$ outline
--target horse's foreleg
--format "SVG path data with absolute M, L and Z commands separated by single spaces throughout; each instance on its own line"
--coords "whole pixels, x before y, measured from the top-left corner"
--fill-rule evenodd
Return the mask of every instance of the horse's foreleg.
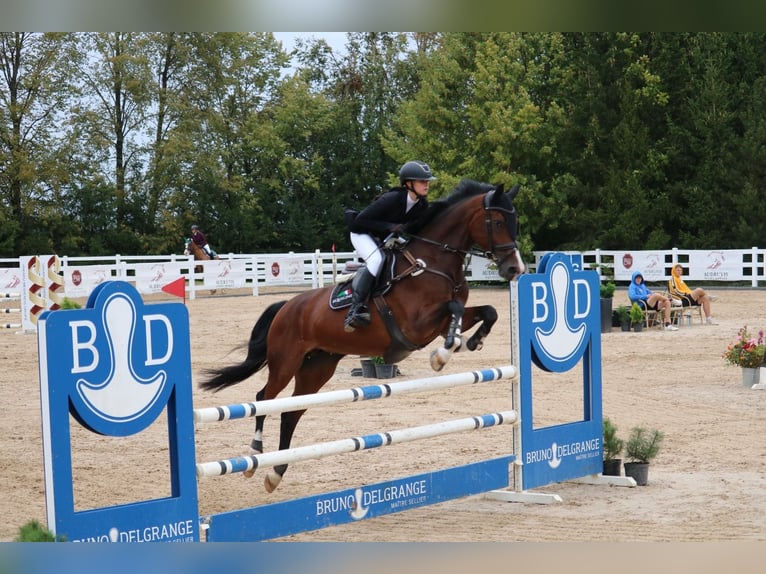
M 431 353 L 430 362 L 433 370 L 438 371 L 442 370 L 449 360 L 453 352 L 459 350 L 462 344 L 462 324 L 464 309 L 463 305 L 460 301 L 452 300 L 446 304 L 450 315 L 450 322 L 445 337 L 443 346 L 438 348 Z
M 316 393 L 333 375 L 342 356 L 321 351 L 313 351 L 305 356 L 302 364 L 295 376 L 295 388 L 292 396 L 311 394 Z M 284 450 L 289 448 L 296 427 L 305 410 L 294 411 L 282 413 L 281 420 L 279 450 Z M 288 464 L 274 466 L 267 474 L 264 481 L 264 485 L 267 492 L 273 492 L 281 481 L 287 469 Z
M 487 305 L 483 306 L 473 307 L 466 308 L 463 320 L 463 330 L 467 330 L 474 326 L 477 322 L 481 324 L 473 335 L 467 340 L 466 347 L 471 351 L 480 350 L 483 346 L 483 341 L 490 332 L 498 317 L 497 313 L 494 307 Z

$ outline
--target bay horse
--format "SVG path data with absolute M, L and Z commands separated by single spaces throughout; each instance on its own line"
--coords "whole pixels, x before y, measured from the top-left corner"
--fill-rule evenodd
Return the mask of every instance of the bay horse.
M 185 239 L 184 255 L 189 256 L 187 255 L 193 254 L 195 260 L 209 260 L 213 259 L 217 260 L 220 259 L 217 254 L 212 258 L 200 247 L 190 238 Z M 201 268 L 198 268 L 198 272 L 201 272 Z
M 214 260 L 219 260 L 220 258 L 217 254 L 212 258 L 199 246 L 190 237 L 185 239 L 184 255 L 189 256 L 187 255 L 193 254 L 195 260 L 199 260 L 204 261 L 213 259 Z M 197 265 L 194 270 L 195 273 L 203 273 L 203 269 L 201 265 Z M 216 289 L 210 290 L 211 295 L 217 293 Z
M 444 344 L 430 355 L 433 370 L 441 370 L 453 352 L 463 349 L 462 332 L 478 324 L 477 331 L 464 343 L 468 350 L 479 350 L 497 319 L 497 311 L 490 305 L 464 307 L 470 290 L 465 277 L 466 258 L 475 252 L 493 260 L 502 279 L 513 280 L 526 270 L 517 245 L 518 219 L 513 201 L 519 190 L 518 184 L 506 193 L 502 184 L 497 186 L 464 179 L 446 198 L 432 202 L 422 217 L 405 228 L 406 243 L 393 250 L 394 264 L 383 295 L 379 287 L 374 289 L 370 306 L 371 324 L 350 334 L 344 331 L 345 309 L 333 310 L 330 305 L 333 286 L 310 290 L 271 305 L 264 311 L 252 329 L 246 359 L 241 363 L 204 371 L 208 378 L 200 383 L 202 390 L 217 391 L 242 381 L 268 366 L 267 383 L 256 395 L 256 401 L 273 399 L 295 378 L 294 395 L 315 394 L 332 377 L 340 360 L 347 355 L 383 356 L 387 362 L 394 363 L 432 342 L 439 335 L 444 336 Z M 296 426 L 305 411 L 281 413 L 279 450 L 288 449 Z M 265 477 L 264 486 L 269 493 L 278 486 L 287 468 L 287 464 L 275 466 Z M 263 453 L 263 430 L 265 415 L 256 416 L 255 433 L 251 445 L 253 453 Z M 252 477 L 254 469 L 244 474 Z

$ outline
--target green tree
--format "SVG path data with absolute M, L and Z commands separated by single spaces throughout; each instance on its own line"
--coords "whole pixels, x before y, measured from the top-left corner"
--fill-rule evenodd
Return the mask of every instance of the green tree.
M 562 111 L 554 96 L 561 80 L 557 77 L 556 63 L 561 57 L 561 41 L 557 35 L 529 35 L 513 33 L 446 33 L 441 35 L 438 49 L 418 56 L 422 77 L 419 92 L 403 104 L 384 140 L 387 151 L 396 158 L 421 157 L 430 162 L 440 178 L 435 187 L 436 194 L 444 193 L 463 177 L 510 186 L 520 182 L 525 188 L 518 201 L 527 252 L 533 248 L 530 238 L 559 225 L 559 219 L 566 217 L 567 209 L 556 163 L 556 138 L 563 120 Z M 546 194 L 541 193 L 544 184 L 555 180 L 559 184 Z M 541 215 L 547 215 L 544 224 Z
M 348 42 L 342 54 L 335 53 L 321 40 L 300 45 L 297 56 L 303 67 L 295 75 L 318 99 L 302 104 L 306 89 L 296 84 L 291 98 L 279 102 L 287 107 L 279 111 L 280 121 L 276 122 L 282 139 L 289 144 L 288 154 L 304 168 L 303 181 L 293 180 L 290 189 L 283 190 L 285 223 L 290 245 L 307 249 L 322 247 L 350 248 L 347 230 L 343 221 L 343 207 L 362 208 L 395 181 L 400 161 L 387 153 L 380 140 L 402 102 L 416 90 L 419 79 L 418 70 L 409 56 L 408 38 L 405 34 L 383 33 L 348 33 Z M 301 113 L 308 122 L 289 119 Z M 290 124 L 304 128 L 291 133 Z
M 173 218 L 166 217 L 168 204 L 176 181 L 180 180 L 185 159 L 193 153 L 193 145 L 183 146 L 184 137 L 180 133 L 180 126 L 183 122 L 182 105 L 192 43 L 192 34 L 166 33 L 148 34 L 146 38 L 146 51 L 152 78 L 149 90 L 152 103 L 147 121 L 147 140 L 150 144 L 145 182 L 145 187 L 137 192 L 144 210 L 143 218 L 138 224 L 148 250 L 155 250 L 160 253 L 180 250 L 182 232 L 180 223 Z
M 62 114 L 67 102 L 74 94 L 71 81 L 72 65 L 79 57 L 77 50 L 73 49 L 71 35 L 3 32 L 0 36 L 0 175 L 0 254 L 11 255 L 51 251 L 52 247 L 45 225 L 62 216 L 58 208 L 58 183 L 67 177 L 56 153 L 58 136 Z
M 72 111 L 72 124 L 78 149 L 72 160 L 82 164 L 88 158 L 92 160 L 100 179 L 109 183 L 111 196 L 103 199 L 114 208 L 111 212 L 113 219 L 103 240 L 117 253 L 138 253 L 146 251 L 140 234 L 143 205 L 139 191 L 143 185 L 146 156 L 145 132 L 150 102 L 151 73 L 145 47 L 145 36 L 138 33 L 113 32 L 109 33 L 88 33 L 80 36 L 82 51 L 90 55 L 79 67 L 79 76 L 82 86 L 82 98 Z
M 226 34 L 198 34 L 194 36 L 182 107 L 184 117 L 178 133 L 177 145 L 188 153 L 182 175 L 176 187 L 170 208 L 172 216 L 184 222 L 184 229 L 195 221 L 203 228 L 219 251 L 249 252 L 257 247 L 256 239 L 274 225 L 264 215 L 262 203 L 273 201 L 267 192 L 279 184 L 279 173 L 274 171 L 274 160 L 282 144 L 274 139 L 274 131 L 269 114 L 264 112 L 276 98 L 282 81 L 282 70 L 287 64 L 287 56 L 270 33 Z

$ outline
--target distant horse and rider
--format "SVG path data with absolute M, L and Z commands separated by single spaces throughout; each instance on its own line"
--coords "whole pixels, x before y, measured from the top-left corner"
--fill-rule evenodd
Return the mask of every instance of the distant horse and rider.
M 372 288 L 369 325 L 350 333 L 344 328 L 345 310 L 350 304 L 351 282 L 302 292 L 289 300 L 272 304 L 262 314 L 252 329 L 246 358 L 241 363 L 205 371 L 207 378 L 199 384 L 203 390 L 217 391 L 243 381 L 268 366 L 267 382 L 256 395 L 256 401 L 273 399 L 295 378 L 294 395 L 316 394 L 333 375 L 340 360 L 346 355 L 383 356 L 386 362 L 396 363 L 441 336 L 444 344 L 431 353 L 430 362 L 433 370 L 440 371 L 455 351 L 479 350 L 498 317 L 495 308 L 489 305 L 466 307 L 469 291 L 465 270 L 471 255 L 476 254 L 492 260 L 503 280 L 513 280 L 526 270 L 517 244 L 518 218 L 513 202 L 519 190 L 518 184 L 506 192 L 503 186 L 463 179 L 446 198 L 432 202 L 421 217 L 384 242 L 387 260 L 376 285 Z M 294 431 L 304 410 L 281 414 L 279 450 L 289 448 Z M 278 486 L 287 468 L 287 464 L 275 466 L 265 477 L 265 488 L 270 493 Z M 264 416 L 256 416 L 255 433 L 251 445 L 254 454 L 263 452 Z M 478 325 L 471 338 L 463 341 L 463 333 Z
M 184 254 L 185 256 L 193 255 L 195 261 L 219 260 L 220 258 L 218 255 L 210 246 L 205 235 L 200 231 L 198 226 L 195 224 L 191 226 L 192 232 L 192 237 L 185 239 Z M 202 273 L 204 268 L 200 265 L 195 267 L 195 273 Z M 211 294 L 215 293 L 217 289 L 212 289 Z
M 192 233 L 192 237 L 186 239 L 185 244 L 184 255 L 194 254 L 195 260 L 208 260 L 219 259 L 219 257 L 215 251 L 211 248 L 207 239 L 203 232 L 200 230 L 198 225 L 194 224 L 191 227 Z

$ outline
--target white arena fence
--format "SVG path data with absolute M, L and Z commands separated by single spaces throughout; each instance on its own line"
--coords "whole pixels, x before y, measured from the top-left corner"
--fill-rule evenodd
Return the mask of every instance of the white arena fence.
M 108 280 L 128 281 L 142 294 L 157 294 L 172 282 L 184 279 L 186 296 L 194 300 L 198 294 L 248 288 L 256 297 L 264 287 L 317 288 L 332 284 L 343 272 L 347 262 L 360 262 L 356 252 L 325 252 L 317 250 L 303 253 L 251 254 L 221 254 L 219 260 L 195 262 L 192 256 L 177 255 L 129 256 L 122 255 L 75 257 L 50 254 L 25 256 L 17 258 L 0 258 L 0 292 L 15 292 L 21 296 L 21 321 L 11 323 L 20 325 L 26 331 L 35 331 L 36 315 L 43 309 L 55 309 L 63 298 L 87 298 L 96 287 Z M 752 247 L 748 249 L 666 250 L 628 250 L 620 251 L 598 250 L 564 253 L 581 257 L 583 268 L 598 270 L 600 280 L 610 279 L 626 284 L 636 270 L 641 271 L 647 283 L 661 285 L 670 278 L 673 265 L 680 262 L 684 267 L 686 280 L 710 286 L 760 288 L 766 280 L 766 248 Z M 467 262 L 466 277 L 471 283 L 502 283 L 494 264 L 488 259 L 473 255 Z M 534 252 L 534 261 L 527 262 L 529 272 L 536 272 L 539 261 L 547 252 Z
M 220 260 L 195 261 L 192 256 L 177 255 L 131 256 L 122 255 L 77 257 L 63 256 L 59 258 L 64 284 L 63 296 L 70 298 L 87 298 L 97 286 L 108 280 L 130 281 L 141 294 L 153 294 L 162 292 L 162 287 L 182 277 L 186 279 L 186 292 L 191 300 L 199 293 L 208 294 L 211 290 L 250 289 L 256 297 L 262 288 L 276 286 L 300 288 L 316 288 L 331 284 L 343 273 L 346 262 L 360 262 L 355 252 L 328 253 L 317 250 L 311 253 L 251 254 L 220 254 Z M 468 280 L 478 282 L 501 281 L 492 262 L 477 255 L 470 260 L 467 271 Z M 23 266 L 30 257 L 20 258 L 0 258 L 0 286 L 6 283 L 19 282 L 24 278 Z M 43 261 L 51 256 L 37 256 Z

